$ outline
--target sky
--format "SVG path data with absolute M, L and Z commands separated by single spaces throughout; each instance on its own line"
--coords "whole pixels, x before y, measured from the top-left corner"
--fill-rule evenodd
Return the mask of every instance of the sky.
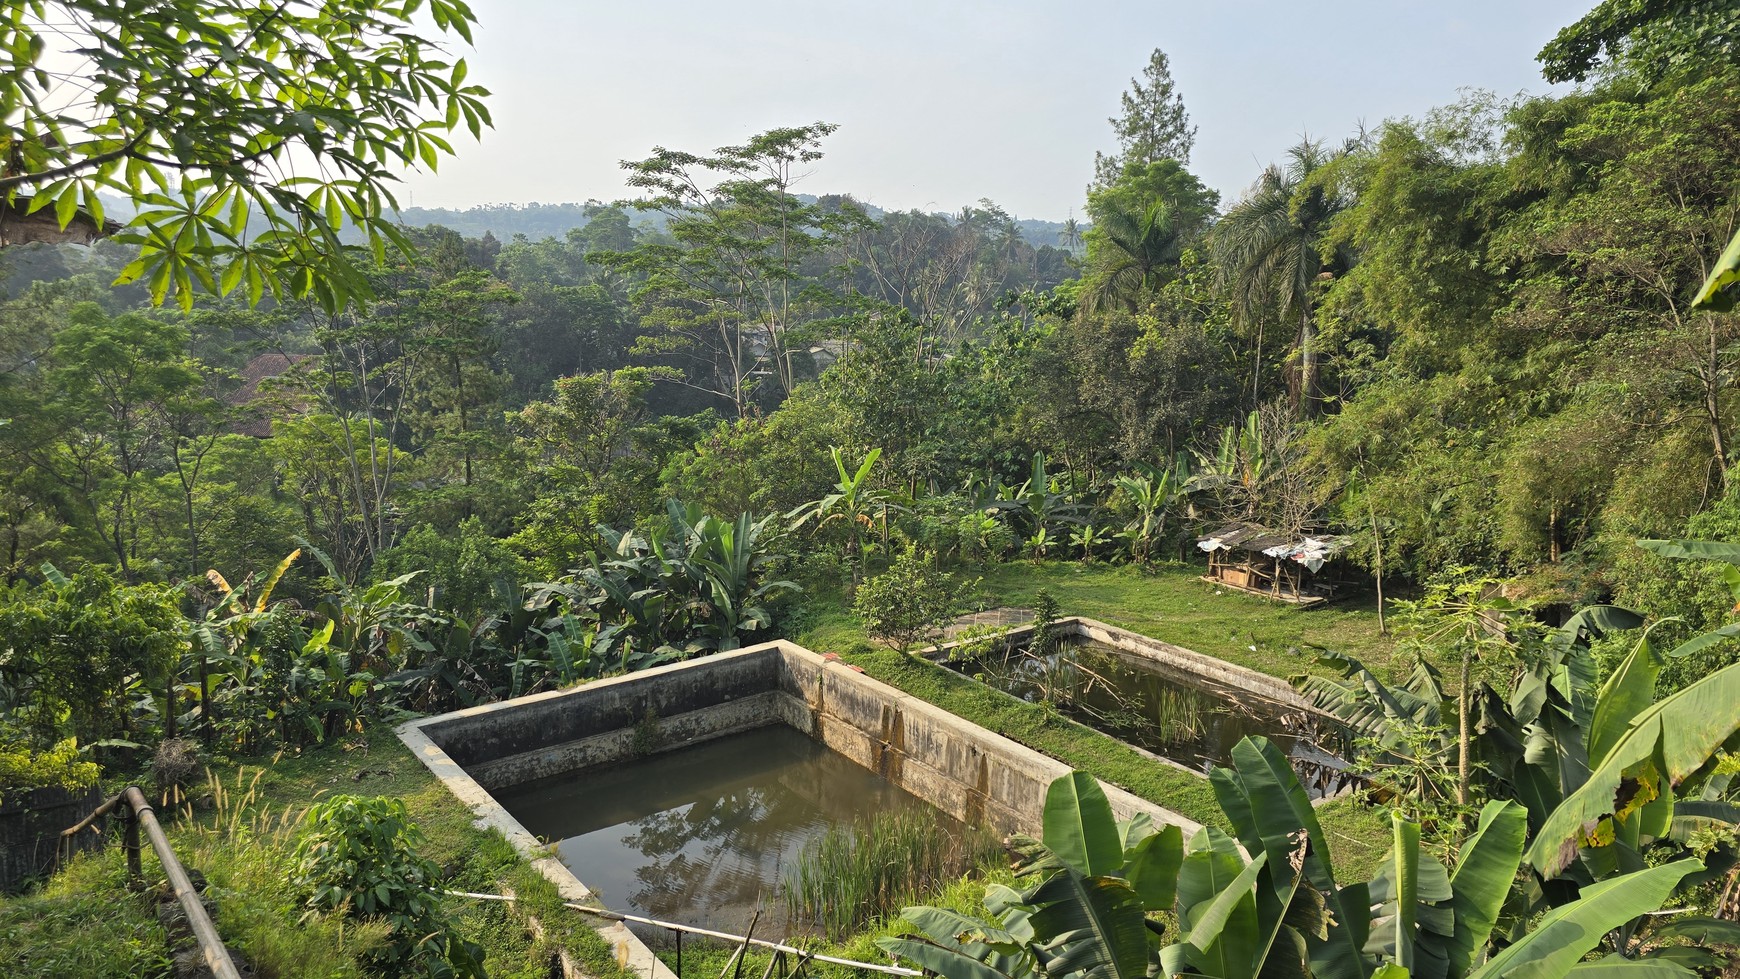
M 1533 56 L 1557 31 L 1585 14 L 1595 0 L 1336 0 L 1332 2 L 1060 2 L 764 0 L 577 3 L 572 0 L 472 0 L 480 25 L 469 61 L 472 79 L 490 88 L 495 126 L 478 145 L 462 138 L 438 174 L 410 174 L 399 195 L 401 205 L 463 208 L 479 204 L 611 200 L 627 196 L 619 161 L 647 157 L 656 145 L 702 153 L 769 129 L 824 121 L 840 125 L 796 190 L 807 193 L 848 193 L 884 208 L 950 212 L 988 198 L 1018 217 L 1058 220 L 1080 212 L 1095 152 L 1116 149 L 1108 119 L 1156 46 L 1168 52 L 1177 88 L 1198 131 L 1190 168 L 1230 202 L 1302 135 L 1337 140 L 1390 118 L 1419 117 L 1474 87 L 1505 95 L 1549 92 Z

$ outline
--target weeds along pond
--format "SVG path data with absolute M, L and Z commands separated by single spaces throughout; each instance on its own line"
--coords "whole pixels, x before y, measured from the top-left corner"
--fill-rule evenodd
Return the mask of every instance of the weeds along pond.
M 972 842 L 981 836 L 899 787 L 789 726 L 771 725 L 636 761 L 531 781 L 495 792 L 499 802 L 531 833 L 556 843 L 557 856 L 610 907 L 660 919 L 738 934 L 745 934 L 758 907 L 755 935 L 772 939 L 839 929 L 849 924 L 840 915 L 867 894 L 846 895 L 845 890 L 886 891 L 896 882 L 846 878 L 879 874 L 889 855 L 871 856 L 872 848 L 898 846 L 898 878 L 915 878 L 927 863 L 947 877 L 957 876 L 983 847 Z M 636 929 L 650 942 L 664 937 L 660 929 Z
M 1062 634 L 1043 642 L 978 643 L 955 648 L 942 662 L 947 667 L 1027 702 L 1050 704 L 1064 715 L 1130 744 L 1206 774 L 1216 766 L 1230 766 L 1232 748 L 1245 736 L 1264 736 L 1288 754 L 1307 791 L 1315 798 L 1334 794 L 1349 784 L 1344 762 L 1336 755 L 1341 733 L 1324 717 L 1306 709 L 1227 684 L 1080 635 Z

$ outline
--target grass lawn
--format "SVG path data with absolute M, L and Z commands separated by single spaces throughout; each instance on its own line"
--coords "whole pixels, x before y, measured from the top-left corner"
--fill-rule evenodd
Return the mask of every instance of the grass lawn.
M 980 569 L 982 601 L 989 605 L 1030 607 L 1041 589 L 1052 594 L 1064 615 L 1085 616 L 1283 678 L 1311 671 L 1313 646 L 1346 653 L 1378 666 L 1387 666 L 1394 652 L 1395 642 L 1379 634 L 1375 601 L 1366 596 L 1308 610 L 1217 587 L 1200 579 L 1201 568 L 1193 565 L 1169 565 L 1150 571 L 1124 566 L 1013 562 Z

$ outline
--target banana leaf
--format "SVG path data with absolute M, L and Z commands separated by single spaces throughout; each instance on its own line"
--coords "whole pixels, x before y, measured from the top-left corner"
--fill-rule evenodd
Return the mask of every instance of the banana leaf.
M 1556 977 L 1565 975 L 1613 929 L 1662 905 L 1686 876 L 1703 868 L 1700 862 L 1692 858 L 1601 881 L 1583 888 L 1579 899 L 1548 912 L 1529 933 L 1493 956 L 1486 964 L 1470 975 L 1472 979 L 1495 979 L 1520 976 Z
M 1117 873 L 1124 864 L 1124 847 L 1117 823 L 1105 794 L 1093 776 L 1081 771 L 1075 771 L 1056 780 L 1048 788 L 1043 814 L 1043 839 L 1045 846 L 1067 865 L 1089 878 Z

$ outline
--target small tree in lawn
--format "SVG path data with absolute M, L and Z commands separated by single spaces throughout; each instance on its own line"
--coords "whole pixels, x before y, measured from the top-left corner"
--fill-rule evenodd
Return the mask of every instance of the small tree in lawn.
M 888 572 L 868 579 L 858 589 L 854 607 L 872 638 L 904 654 L 922 645 L 934 642 L 941 636 L 944 628 L 961 611 L 964 596 L 973 583 L 959 581 L 957 576 L 939 571 L 930 556 L 910 549 L 898 558 Z

